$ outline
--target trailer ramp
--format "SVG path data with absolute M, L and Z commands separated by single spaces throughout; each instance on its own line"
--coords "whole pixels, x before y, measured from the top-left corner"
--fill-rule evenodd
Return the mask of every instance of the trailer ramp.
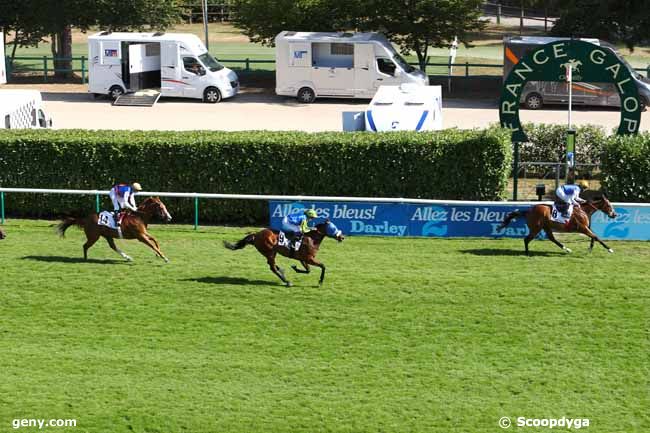
M 146 89 L 135 92 L 130 93 L 126 93 L 118 97 L 113 103 L 114 106 L 131 106 L 150 107 L 154 105 L 159 99 L 161 94 L 160 90 L 152 89 Z

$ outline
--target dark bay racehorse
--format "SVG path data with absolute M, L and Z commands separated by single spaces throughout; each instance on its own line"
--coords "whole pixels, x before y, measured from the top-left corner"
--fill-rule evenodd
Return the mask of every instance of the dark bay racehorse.
M 594 242 L 597 241 L 612 254 L 613 250 L 610 248 L 591 231 L 590 226 L 591 216 L 597 211 L 602 211 L 611 218 L 616 218 L 617 215 L 605 195 L 601 194 L 584 203 L 579 207 L 575 206 L 573 212 L 569 221 L 565 224 L 553 221 L 551 217 L 552 206 L 542 204 L 533 206 L 528 210 L 512 212 L 508 214 L 498 229 L 503 229 L 514 219 L 525 215 L 529 233 L 524 239 L 526 255 L 529 255 L 529 244 L 542 229 L 551 241 L 568 253 L 572 251 L 554 238 L 553 232 L 577 232 L 587 235 L 591 240 L 589 251 L 593 250 Z
M 148 198 L 139 205 L 137 212 L 127 211 L 122 220 L 121 224 L 122 238 L 127 239 L 136 239 L 153 249 L 157 255 L 167 262 L 169 261 L 161 251 L 157 240 L 147 232 L 147 226 L 154 216 L 169 223 L 172 218 L 162 201 L 157 198 Z M 84 218 L 66 217 L 57 227 L 57 231 L 62 238 L 69 226 L 76 225 L 84 230 L 87 240 L 83 247 L 84 259 L 87 259 L 87 250 L 93 246 L 100 237 L 105 238 L 110 247 L 128 261 L 133 260 L 118 248 L 113 239 L 119 237 L 118 230 L 97 224 L 99 217 L 97 213 L 93 213 Z
M 332 222 L 327 221 L 316 225 L 316 229 L 310 232 L 306 233 L 303 237 L 302 243 L 298 251 L 293 251 L 288 247 L 278 245 L 278 240 L 279 232 L 271 229 L 265 229 L 258 232 L 250 234 L 234 244 L 224 241 L 224 246 L 231 250 L 236 250 L 241 249 L 248 245 L 254 245 L 261 254 L 266 257 L 270 270 L 282 280 L 286 286 L 292 286 L 285 276 L 283 271 L 276 263 L 276 255 L 279 254 L 292 259 L 299 260 L 305 270 L 301 269 L 294 265 L 291 267 L 298 273 L 310 273 L 310 265 L 319 267 L 321 270 L 319 285 L 322 285 L 325 275 L 325 265 L 315 259 L 316 255 L 322 242 L 325 237 L 330 237 L 335 239 L 339 242 L 343 241 L 345 237 Z

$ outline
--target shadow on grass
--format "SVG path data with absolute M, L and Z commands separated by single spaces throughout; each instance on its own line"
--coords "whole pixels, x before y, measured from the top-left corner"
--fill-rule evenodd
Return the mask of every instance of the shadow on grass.
M 21 258 L 24 260 L 31 260 L 45 262 L 73 263 L 82 263 L 105 264 L 122 264 L 127 262 L 123 260 L 109 259 L 102 259 L 104 260 L 94 259 L 90 258 L 86 260 L 81 257 L 48 256 L 25 256 Z
M 210 277 L 192 278 L 181 280 L 183 281 L 187 281 L 219 285 L 250 285 L 267 286 L 271 286 L 275 284 L 271 281 L 259 280 L 250 280 L 245 278 L 233 277 L 223 277 Z
M 467 249 L 459 251 L 465 254 L 470 254 L 478 256 L 520 256 L 525 257 L 524 249 L 518 250 L 507 249 L 487 248 L 482 248 L 478 249 Z M 546 257 L 551 256 L 565 256 L 568 255 L 564 252 L 558 251 L 559 252 L 537 251 L 531 250 L 530 252 L 531 256 L 542 256 Z

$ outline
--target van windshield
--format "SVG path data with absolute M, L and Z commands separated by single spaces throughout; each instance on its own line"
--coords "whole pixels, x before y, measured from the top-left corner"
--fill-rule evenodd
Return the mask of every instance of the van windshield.
M 626 66 L 629 71 L 636 79 L 646 83 L 650 84 L 650 80 L 635 70 L 633 66 L 626 61 L 613 45 L 606 43 L 601 44 L 612 51 L 615 56 Z
M 410 73 L 414 71 L 415 69 L 413 66 L 409 65 L 406 61 L 400 54 L 396 53 L 395 53 L 393 57 L 393 59 L 406 73 Z
M 225 67 L 219 63 L 212 55 L 207 52 L 199 56 L 199 60 L 211 71 L 214 72 L 222 70 Z

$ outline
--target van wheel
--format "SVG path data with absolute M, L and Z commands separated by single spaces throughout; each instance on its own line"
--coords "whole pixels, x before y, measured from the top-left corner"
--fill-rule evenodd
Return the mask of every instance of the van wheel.
M 207 103 L 217 103 L 221 101 L 222 97 L 220 92 L 217 88 L 213 87 L 209 87 L 205 89 L 203 101 Z
M 312 103 L 315 99 L 316 96 L 314 92 L 311 88 L 307 87 L 304 87 L 299 90 L 297 94 L 297 98 L 300 102 L 307 103 Z
M 543 101 L 542 96 L 536 93 L 532 93 L 528 95 L 527 95 L 525 100 L 525 104 L 526 108 L 533 110 L 535 110 L 540 109 L 543 105 Z
M 109 89 L 109 97 L 114 100 L 115 100 L 120 96 L 124 94 L 124 92 L 123 88 L 117 85 L 113 86 Z

